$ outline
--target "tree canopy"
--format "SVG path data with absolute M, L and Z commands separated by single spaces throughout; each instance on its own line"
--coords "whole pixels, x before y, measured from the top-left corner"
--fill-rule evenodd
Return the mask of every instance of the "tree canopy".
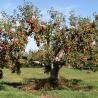
M 51 78 L 55 80 L 57 79 L 58 75 L 59 69 L 64 65 L 70 66 L 76 68 L 84 68 L 85 66 L 94 69 L 96 69 L 98 65 L 98 19 L 98 15 L 95 15 L 95 20 L 91 21 L 91 19 L 87 17 L 84 17 L 76 16 L 74 12 L 72 11 L 70 12 L 69 21 L 70 21 L 69 28 L 66 24 L 66 19 L 64 14 L 59 12 L 53 8 L 51 8 L 48 12 L 50 17 L 49 21 L 44 21 L 40 18 L 42 17 L 40 12 L 41 12 L 38 8 L 33 6 L 31 3 L 25 2 L 24 4 L 19 6 L 18 9 L 14 10 L 14 11 L 13 15 L 8 15 L 4 12 L 2 12 L 3 17 L 4 18 L 0 20 L 0 67 L 2 68 L 6 65 L 14 72 L 20 73 L 20 69 L 23 63 L 25 63 L 23 59 L 29 60 L 27 59 L 29 58 L 25 55 L 25 48 L 28 42 L 28 37 L 33 35 L 37 45 L 42 52 L 41 51 L 42 54 L 39 60 L 41 62 L 45 65 L 45 71 L 51 73 Z

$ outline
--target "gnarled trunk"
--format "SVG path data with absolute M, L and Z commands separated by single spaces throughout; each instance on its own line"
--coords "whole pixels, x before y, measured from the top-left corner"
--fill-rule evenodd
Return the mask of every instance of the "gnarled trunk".
M 54 60 L 52 65 L 51 65 L 50 78 L 51 82 L 56 83 L 58 79 L 58 74 L 60 69 L 64 63 L 65 62 L 62 62 L 63 57 L 64 59 L 64 50 L 62 49 L 60 50 L 59 50 Z

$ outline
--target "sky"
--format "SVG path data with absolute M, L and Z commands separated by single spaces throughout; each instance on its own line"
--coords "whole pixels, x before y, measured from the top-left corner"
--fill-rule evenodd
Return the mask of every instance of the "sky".
M 33 3 L 33 5 L 38 7 L 41 11 L 42 15 L 43 13 L 43 17 L 46 21 L 48 18 L 47 10 L 51 8 L 52 7 L 53 7 L 57 10 L 64 13 L 66 16 L 66 18 L 69 14 L 68 12 L 71 10 L 75 10 L 76 14 L 79 15 L 84 16 L 82 17 L 90 16 L 92 17 L 93 16 L 93 12 L 97 12 L 98 14 L 98 0 L 26 0 L 24 1 L 29 1 Z M 4 10 L 9 13 L 12 13 L 13 9 L 17 8 L 18 5 L 23 4 L 23 1 L 25 0 L 0 0 L 0 11 Z M 29 38 L 29 42 L 26 48 L 26 51 L 32 50 L 36 50 L 38 49 L 36 45 L 36 43 L 33 38 Z

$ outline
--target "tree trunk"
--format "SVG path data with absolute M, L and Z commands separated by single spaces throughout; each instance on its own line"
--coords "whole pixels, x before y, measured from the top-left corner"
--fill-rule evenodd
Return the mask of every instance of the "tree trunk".
M 60 68 L 64 65 L 64 51 L 65 50 L 61 49 L 57 51 L 56 52 L 54 56 L 54 58 L 53 56 L 51 60 L 50 57 L 52 56 L 48 57 L 48 63 L 46 67 L 45 65 L 45 70 L 46 68 L 45 72 L 50 72 L 50 83 L 52 84 L 56 84 L 57 86 L 58 82 L 58 76 Z
M 3 72 L 1 68 L 0 71 L 0 79 L 3 78 Z
M 57 84 L 58 80 L 58 75 L 60 68 L 57 66 L 53 66 L 55 67 L 51 68 L 50 77 L 50 82 L 54 84 Z
M 64 50 L 62 49 L 60 50 L 59 51 L 56 56 L 52 65 L 51 66 L 50 76 L 50 80 L 52 83 L 56 83 L 57 85 L 58 79 L 58 74 L 60 69 L 64 63 L 62 60 L 64 57 Z

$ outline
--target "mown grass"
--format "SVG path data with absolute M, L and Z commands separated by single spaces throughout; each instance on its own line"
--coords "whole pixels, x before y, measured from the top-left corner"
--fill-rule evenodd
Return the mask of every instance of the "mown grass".
M 74 82 L 76 80 L 80 80 L 79 84 L 80 86 L 86 88 L 84 87 L 92 88 L 89 90 L 74 90 L 70 88 L 62 89 L 56 88 L 58 89 L 51 90 L 47 90 L 43 89 L 39 91 L 33 92 L 32 93 L 27 91 L 23 91 L 16 88 L 14 88 L 11 86 L 6 84 L 11 83 L 24 83 L 27 81 L 25 80 L 32 79 L 43 79 L 49 77 L 49 75 L 45 74 L 44 75 L 44 70 L 41 68 L 22 68 L 22 72 L 21 75 L 12 74 L 8 69 L 4 69 L 3 72 L 4 70 L 4 78 L 0 80 L 0 98 L 41 98 L 39 97 L 43 94 L 47 94 L 51 96 L 53 97 L 51 98 L 98 98 L 98 72 L 90 72 L 82 70 L 82 71 L 74 69 L 63 68 L 60 70 L 59 77 L 60 79 L 61 77 L 65 78 L 70 81 Z

